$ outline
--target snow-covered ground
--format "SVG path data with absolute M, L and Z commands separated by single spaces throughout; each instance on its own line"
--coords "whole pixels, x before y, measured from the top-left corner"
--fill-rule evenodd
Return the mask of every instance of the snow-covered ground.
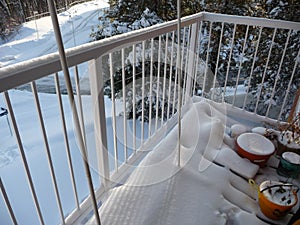
M 257 203 L 252 199 L 251 189 L 246 181 L 230 172 L 229 168 L 247 178 L 253 177 L 259 168 L 246 160 L 242 159 L 229 147 L 223 143 L 224 125 L 227 121 L 226 114 L 221 114 L 203 102 L 199 102 L 192 106 L 183 121 L 182 160 L 184 166 L 183 170 L 178 170 L 176 156 L 177 132 L 175 128 L 166 140 L 151 153 L 126 184 L 117 188 L 101 210 L 103 218 L 109 225 L 114 224 L 195 224 L 195 221 L 201 221 L 205 224 L 265 224 L 261 220 L 257 219 L 254 213 L 261 215 L 257 207 Z M 26 155 L 46 224 L 57 224 L 61 222 L 57 206 L 45 151 L 45 147 L 41 137 L 41 131 L 37 119 L 30 120 L 25 118 L 37 118 L 32 93 L 18 90 L 14 90 L 9 92 L 13 105 L 18 123 Z M 19 224 L 32 225 L 39 224 L 32 198 L 15 139 L 10 132 L 10 128 L 5 116 L 0 118 L 0 176 L 6 188 Z M 67 216 L 76 206 L 72 190 L 64 142 L 61 129 L 57 100 L 57 96 L 53 94 L 40 93 L 39 96 L 48 137 L 51 154 L 58 183 L 58 187 L 63 203 L 63 211 Z M 57 51 L 50 18 L 46 17 L 35 21 L 29 22 L 24 25 L 14 39 L 0 46 L 0 66 L 5 66 Z M 89 35 L 93 26 L 97 25 L 99 16 L 103 13 L 102 9 L 109 5 L 103 0 L 96 0 L 75 6 L 60 14 L 59 19 L 64 41 L 67 48 L 86 43 L 90 41 Z M 77 146 L 73 128 L 72 119 L 67 97 L 63 96 L 68 132 L 79 200 L 84 199 L 88 194 L 88 187 L 85 178 L 81 154 Z M 91 109 L 91 100 L 89 96 L 83 96 L 83 100 L 88 149 L 94 149 L 93 117 Z M 7 225 L 12 224 L 2 197 L 0 197 L 0 224 Z M 105 97 L 108 130 L 112 130 L 111 111 L 111 101 Z M 96 164 L 91 164 L 94 186 L 100 186 Z M 108 132 L 108 144 L 112 147 L 113 143 L 112 134 Z M 2 94 L 0 100 L 0 107 L 6 107 Z M 213 159 L 227 168 L 220 167 L 212 163 Z M 97 159 L 91 150 L 90 159 Z M 124 161 L 124 156 L 120 155 L 120 161 Z M 141 128 L 137 125 L 137 134 Z
M 57 48 L 50 17 L 45 17 L 40 19 L 31 21 L 26 23 L 18 30 L 18 34 L 14 36 L 12 40 L 4 44 L 0 45 L 0 67 L 2 67 L 51 53 L 56 52 Z M 92 31 L 92 27 L 96 27 L 99 22 L 98 18 L 104 14 L 103 9 L 109 6 L 106 0 L 96 0 L 77 5 L 72 7 L 66 11 L 59 14 L 58 17 L 65 47 L 68 48 L 89 42 L 91 40 L 89 36 Z
M 13 104 L 17 121 L 23 121 L 18 124 L 27 159 L 41 206 L 46 224 L 58 224 L 60 220 L 57 209 L 52 183 L 50 178 L 48 162 L 46 157 L 44 144 L 42 140 L 40 127 L 37 119 L 31 120 L 27 118 L 37 118 L 33 98 L 31 92 L 11 91 L 10 94 Z M 1 122 L 0 139 L 0 175 L 9 195 L 11 203 L 16 214 L 20 224 L 39 224 L 35 214 L 35 210 L 27 183 L 27 178 L 24 172 L 22 161 L 15 138 L 16 137 L 10 135 L 8 128 L 9 125 L 4 118 L 0 118 Z M 71 191 L 72 189 L 67 160 L 62 133 L 59 119 L 57 100 L 55 95 L 44 94 L 40 94 L 40 97 L 49 144 L 50 149 L 55 171 L 59 185 L 59 189 L 63 203 L 64 212 L 68 214 L 73 210 L 75 202 Z M 74 171 L 77 178 L 76 180 L 80 201 L 88 194 L 87 184 L 84 175 L 83 165 L 80 152 L 76 144 L 70 113 L 70 109 L 67 106 L 65 111 L 68 127 L 71 127 L 68 132 L 70 143 L 71 153 L 74 165 Z M 0 218 L 1 224 L 10 224 L 10 220 L 7 214 L 5 207 L 0 207 Z M 99 185 L 99 179 L 94 179 L 95 185 Z M 6 206 L 1 198 L 1 205 Z M 91 121 L 87 121 L 87 124 L 91 125 Z M 0 104 L 4 105 L 2 98 Z M 63 98 L 66 104 L 67 98 Z M 89 101 L 84 101 L 87 105 Z
M 46 157 L 44 144 L 42 140 L 40 127 L 36 115 L 36 110 L 32 94 L 31 92 L 13 90 L 9 92 L 15 113 L 18 124 L 27 158 L 44 218 L 46 224 L 59 224 L 61 220 L 59 216 L 52 183 L 49 172 L 48 161 Z M 16 141 L 10 130 L 10 124 L 5 116 L 1 116 L 0 121 L 0 174 L 19 224 L 39 224 L 26 176 Z M 0 45 L 0 68 L 57 51 L 56 43 L 50 17 L 45 17 L 34 21 L 26 22 L 19 30 L 17 35 L 7 43 Z M 56 128 L 61 127 L 59 117 L 57 96 L 52 94 L 39 94 L 44 119 L 52 158 L 59 186 L 59 191 L 62 199 L 64 214 L 68 214 L 76 207 L 72 189 L 67 160 L 62 130 Z M 67 48 L 86 43 L 90 41 L 89 35 L 93 27 L 97 26 L 99 17 L 103 12 L 103 8 L 109 7 L 105 0 L 95 0 L 72 7 L 58 16 L 64 43 Z M 63 96 L 69 139 L 79 199 L 81 202 L 88 194 L 88 188 L 84 173 L 82 158 L 75 139 L 71 114 L 67 98 Z M 87 130 L 87 138 L 92 148 L 94 140 L 92 114 L 91 110 L 84 110 Z M 6 225 L 12 224 L 3 200 L 0 194 L 0 225 Z M 89 96 L 83 96 L 83 103 L 85 108 L 90 108 L 91 102 Z M 93 170 L 94 186 L 99 186 L 99 177 Z M 108 117 L 111 116 L 110 101 L 106 98 Z M 0 107 L 7 108 L 2 94 L 0 100 Z M 108 127 L 111 127 L 111 120 L 107 119 Z M 96 158 L 93 154 L 90 158 Z M 31 120 L 27 118 L 36 118 Z
M 59 224 L 61 220 L 59 215 L 49 168 L 49 164 L 46 154 L 46 149 L 44 143 L 33 96 L 31 92 L 16 90 L 11 90 L 9 94 L 13 107 L 21 137 L 22 142 L 42 211 L 43 216 L 46 224 Z M 28 183 L 27 178 L 24 172 L 24 168 L 15 137 L 10 131 L 11 124 L 7 120 L 5 115 L 0 120 L 0 176 L 4 184 L 14 211 L 20 224 L 39 224 Z M 59 193 L 62 200 L 64 214 L 67 215 L 75 209 L 76 203 L 74 198 L 68 161 L 59 112 L 58 100 L 56 94 L 39 93 L 39 97 L 49 145 L 50 152 L 58 185 Z M 68 137 L 69 139 L 70 149 L 79 201 L 82 201 L 89 193 L 84 171 L 82 156 L 78 147 L 74 129 L 70 106 L 66 95 L 62 95 Z M 82 96 L 87 145 L 91 170 L 95 187 L 99 187 L 100 183 L 99 173 L 97 171 L 98 165 L 96 161 L 97 157 L 95 151 L 95 142 L 92 106 L 90 96 Z M 114 155 L 111 102 L 106 95 L 105 100 L 107 120 L 106 119 L 109 151 L 112 156 Z M 3 199 L 0 197 L 0 205 L 5 207 L 0 207 L 0 224 L 8 225 L 11 224 Z M 123 137 L 119 136 L 118 142 L 119 152 L 119 163 L 124 162 L 124 153 L 122 149 Z M 1 94 L 0 105 L 5 107 L 5 102 Z M 111 156 L 110 168 L 114 170 L 114 163 Z M 123 122 L 122 118 L 117 117 L 121 125 Z M 140 132 L 140 127 L 137 122 L 137 132 Z M 128 129 L 130 130 L 130 121 L 128 121 Z M 121 112 L 117 106 L 116 112 Z M 117 105 L 122 105 L 117 102 Z

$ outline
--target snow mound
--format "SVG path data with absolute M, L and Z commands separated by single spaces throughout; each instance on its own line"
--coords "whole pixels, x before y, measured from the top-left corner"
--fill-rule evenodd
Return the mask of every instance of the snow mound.
M 224 225 L 229 224 L 266 224 L 255 215 L 260 215 L 259 209 L 247 180 L 231 172 L 232 169 L 246 177 L 253 177 L 258 171 L 258 166 L 241 158 L 231 149 L 223 143 L 226 119 L 224 114 L 204 100 L 191 105 L 182 120 L 182 132 L 181 161 L 180 168 L 177 164 L 178 160 L 178 143 L 177 139 L 178 131 L 176 126 L 161 143 L 152 150 L 135 170 L 124 185 L 113 188 L 109 196 L 100 209 L 100 213 L 103 224 L 117 225 L 138 224 L 148 225 L 157 224 L 169 225 L 184 224 L 206 224 Z M 86 224 L 94 224 L 93 218 Z

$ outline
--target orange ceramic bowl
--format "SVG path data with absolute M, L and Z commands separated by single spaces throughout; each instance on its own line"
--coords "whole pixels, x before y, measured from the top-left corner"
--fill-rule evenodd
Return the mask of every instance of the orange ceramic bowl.
M 281 219 L 286 216 L 297 203 L 298 201 L 297 195 L 295 191 L 290 190 L 286 189 L 286 193 L 280 193 L 283 195 L 281 196 L 276 195 L 276 188 L 278 189 L 280 185 L 285 185 L 281 183 L 274 181 L 265 181 L 263 182 L 262 182 L 259 188 L 259 194 L 258 198 L 260 208 L 263 214 L 267 217 L 274 220 L 278 220 Z M 268 190 L 266 190 L 267 187 L 271 187 L 275 187 Z M 284 200 L 282 202 L 282 199 L 286 199 Z
M 270 140 L 263 136 L 259 134 L 255 133 L 245 133 L 240 135 L 237 139 L 237 152 L 241 157 L 249 159 L 252 162 L 262 167 L 266 165 L 266 163 L 275 150 L 275 146 L 274 145 Z

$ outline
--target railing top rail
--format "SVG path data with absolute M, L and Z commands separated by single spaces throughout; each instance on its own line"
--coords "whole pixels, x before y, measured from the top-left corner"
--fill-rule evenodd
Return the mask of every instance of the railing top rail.
M 162 34 L 177 30 L 176 20 L 174 20 L 142 29 L 123 34 L 97 41 L 89 43 L 66 50 L 67 58 L 69 67 L 95 59 L 113 50 L 122 48 L 131 44 L 156 37 Z M 61 70 L 60 59 L 58 53 L 53 53 L 48 55 L 22 62 L 9 66 L 0 69 L 0 92 L 10 89 L 29 82 L 57 72 Z M 262 26 L 276 28 L 300 30 L 300 23 L 267 19 L 217 14 L 202 12 L 183 18 L 182 21 L 182 26 L 187 26 L 194 23 L 205 20 L 215 22 L 224 22 L 257 26 Z
M 210 21 L 213 22 L 223 22 L 230 23 L 247 25 L 254 26 L 259 26 L 273 28 L 281 29 L 285 29 L 300 30 L 300 23 L 298 22 L 294 22 L 279 20 L 270 19 L 254 17 L 244 16 L 229 15 L 212 13 L 204 13 L 204 20 Z
M 104 54 L 116 49 L 119 49 L 133 43 L 153 38 L 166 33 L 176 30 L 177 26 L 176 21 L 174 20 L 142 29 L 122 34 L 112 37 L 89 43 L 66 50 L 68 65 L 70 67 L 80 64 L 99 57 Z M 23 84 L 43 77 L 52 74 L 61 70 L 60 60 L 58 52 L 33 59 L 7 66 L 7 67 L 0 68 L 0 92 L 16 87 Z M 203 13 L 200 13 L 183 18 L 182 26 L 186 26 L 203 19 Z

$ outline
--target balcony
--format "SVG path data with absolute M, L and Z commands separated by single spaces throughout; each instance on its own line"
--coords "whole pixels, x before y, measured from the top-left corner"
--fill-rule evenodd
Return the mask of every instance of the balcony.
M 197 224 L 201 221 L 217 224 L 228 224 L 246 221 L 252 224 L 286 224 L 292 215 L 278 221 L 269 220 L 258 209 L 255 193 L 248 184 L 248 179 L 269 179 L 277 177 L 274 166 L 278 161 L 275 156 L 264 169 L 241 158 L 229 149 L 232 139 L 224 139 L 231 125 L 241 122 L 247 129 L 267 123 L 275 124 L 285 118 L 289 111 L 288 102 L 293 100 L 293 81 L 299 77 L 299 41 L 300 23 L 206 13 L 199 13 L 182 19 L 181 38 L 178 38 L 176 20 L 73 48 L 66 51 L 69 76 L 64 77 L 59 54 L 55 53 L 0 69 L 0 91 L 4 101 L 0 102 L 6 111 L 1 112 L 1 148 L 9 150 L 8 157 L 20 157 L 15 164 L 0 168 L 2 197 L 0 214 L 6 224 L 98 224 L 130 224 L 144 223 L 153 224 L 188 224 L 187 218 Z M 282 73 L 288 78 L 284 86 L 278 86 Z M 268 87 L 264 86 L 271 72 L 274 83 Z M 215 152 L 224 148 L 224 142 L 229 146 L 226 151 Z M 206 210 L 200 212 L 199 206 L 207 204 Z M 45 81 L 54 85 L 45 87 Z M 299 185 L 299 179 L 290 181 Z M 199 187 L 197 194 L 194 187 Z

